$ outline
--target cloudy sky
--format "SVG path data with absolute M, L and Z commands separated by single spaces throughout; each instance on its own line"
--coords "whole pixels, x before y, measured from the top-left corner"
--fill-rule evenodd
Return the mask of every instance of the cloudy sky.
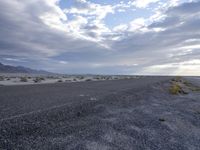
M 189 75 L 200 75 L 200 0 L 0 0 L 0 62 L 12 65 L 20 65 L 37 69 L 42 69 L 53 72 L 66 73 L 82 73 L 105 74 L 153 74 L 170 75 L 174 74 Z

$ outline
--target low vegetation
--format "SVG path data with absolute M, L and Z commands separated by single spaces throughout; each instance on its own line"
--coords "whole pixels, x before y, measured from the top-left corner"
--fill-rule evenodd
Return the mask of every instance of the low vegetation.
M 92 79 L 87 79 L 84 81 L 92 81 Z
M 61 80 L 56 81 L 59 82 L 60 82 L 60 83 L 64 81 L 60 79 Z
M 177 77 L 173 79 L 172 80 L 171 85 L 169 89 L 170 94 L 176 95 L 179 94 L 187 94 L 191 91 L 195 92 L 200 91 L 200 87 L 196 86 L 189 82 L 185 80 L 184 81 L 181 77 Z
M 38 83 L 46 79 L 42 78 L 44 77 L 36 77 L 33 81 L 36 83 Z
M 173 83 L 169 89 L 169 92 L 174 95 L 180 94 L 182 90 L 181 86 L 177 83 Z
M 25 77 L 20 77 L 20 81 L 23 82 L 28 82 L 28 79 Z

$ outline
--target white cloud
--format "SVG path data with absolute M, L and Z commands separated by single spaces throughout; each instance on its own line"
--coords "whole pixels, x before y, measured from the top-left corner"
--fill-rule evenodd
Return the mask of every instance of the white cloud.
M 132 6 L 133 5 L 139 8 L 145 8 L 149 6 L 150 4 L 155 3 L 161 0 L 135 0 L 132 2 Z
M 130 28 L 129 26 L 130 30 L 129 28 L 130 31 L 135 31 L 145 27 L 146 23 L 145 24 L 145 19 L 143 18 L 136 18 L 136 19 L 130 22 Z
M 194 60 L 190 60 L 177 63 L 171 63 L 160 65 L 156 65 L 150 66 L 145 68 L 142 73 L 145 74 L 153 74 L 174 75 L 182 75 L 191 76 L 195 76 L 200 74 L 200 69 L 199 71 L 200 65 L 200 59 L 192 59 Z
M 68 62 L 66 61 L 59 61 L 60 64 L 68 64 Z

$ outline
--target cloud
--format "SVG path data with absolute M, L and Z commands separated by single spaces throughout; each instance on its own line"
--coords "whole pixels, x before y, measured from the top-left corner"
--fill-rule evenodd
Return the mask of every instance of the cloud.
M 38 0 L 20 1 L 14 0 L 12 1 L 0 1 L 1 8 L 0 12 L 0 60 L 4 62 L 12 63 L 19 63 L 23 65 L 23 61 L 27 61 L 25 65 L 38 69 L 44 69 L 55 72 L 76 73 L 92 73 L 123 74 L 154 74 L 184 74 L 200 74 L 196 69 L 199 67 L 200 49 L 199 43 L 200 39 L 200 30 L 199 26 L 200 22 L 200 3 L 199 1 L 180 4 L 180 1 L 174 1 L 173 5 L 162 3 L 157 0 L 145 1 L 131 1 L 134 7 L 143 8 L 149 7 L 153 3 L 159 4 L 159 8 L 153 9 L 154 13 L 148 17 L 143 16 L 134 18 L 128 23 L 119 24 L 112 28 L 106 24 L 105 19 L 109 14 L 114 15 L 121 9 L 125 10 L 129 8 L 128 3 L 122 2 L 114 5 L 106 4 L 98 4 L 84 0 L 76 0 L 74 5 L 69 8 L 61 9 L 58 0 Z
M 70 33 L 67 29 L 63 32 L 57 28 L 53 28 L 54 23 L 46 23 L 46 17 L 42 18 L 47 14 L 52 14 L 49 16 L 53 16 L 52 21 L 55 16 L 58 18 L 54 20 L 59 20 L 61 25 L 58 25 L 58 27 L 64 27 L 62 28 L 68 27 L 62 21 L 67 19 L 61 11 L 57 4 L 57 1 L 53 0 L 49 1 L 45 0 L 39 1 L 30 1 L 25 2 L 15 1 L 10 2 L 6 1 L 1 1 L 0 4 L 3 9 L 0 15 L 1 24 L 1 28 L 0 30 L 1 34 L 0 45 L 0 55 L 12 55 L 31 58 L 38 57 L 50 57 L 58 55 L 64 52 L 75 51 L 79 51 L 80 49 L 84 50 L 92 49 L 89 47 L 95 47 L 98 49 L 97 43 L 87 40 L 79 36 L 74 33 Z M 82 22 L 84 25 L 84 18 Z M 74 21 L 74 24 L 76 24 L 76 21 Z M 71 25 L 73 26 L 73 23 Z
M 155 3 L 161 0 L 135 0 L 132 2 L 132 6 L 133 5 L 139 8 L 145 8 L 149 6 L 150 4 Z
M 198 27 L 200 19 L 199 12 L 197 10 L 197 6 L 200 6 L 200 2 L 194 2 L 192 3 L 187 3 L 168 9 L 165 13 L 166 16 L 164 20 L 150 24 L 144 32 L 135 32 L 127 31 L 123 33 L 123 38 L 116 41 L 112 44 L 113 48 L 117 51 L 123 51 L 124 55 L 126 53 L 133 56 L 133 59 L 138 58 L 143 58 L 145 63 L 140 63 L 142 68 L 144 68 L 145 72 L 141 71 L 143 73 L 147 73 L 152 71 L 150 70 L 156 70 L 150 65 L 157 67 L 157 64 L 161 64 L 159 66 L 164 66 L 163 69 L 158 70 L 158 74 L 169 74 L 162 70 L 167 70 L 166 64 L 177 63 L 181 63 L 185 61 L 194 61 L 192 60 L 200 58 L 199 52 L 200 48 L 198 42 L 194 41 L 199 41 L 200 37 L 200 28 Z M 174 73 L 183 73 L 187 67 L 177 65 L 170 68 L 179 71 Z M 189 70 L 193 70 L 193 74 L 200 74 L 194 68 Z M 191 12 L 183 13 L 183 10 L 187 10 L 188 8 Z M 156 33 L 156 28 L 164 29 Z M 168 56 L 173 55 L 173 59 Z

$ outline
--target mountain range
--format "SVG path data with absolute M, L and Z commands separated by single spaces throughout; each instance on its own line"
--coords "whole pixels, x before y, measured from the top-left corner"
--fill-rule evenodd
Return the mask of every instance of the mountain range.
M 28 68 L 21 66 L 17 66 L 5 65 L 1 63 L 0 64 L 0 73 L 20 73 L 35 74 L 52 74 L 52 73 L 42 70 L 36 70 Z

